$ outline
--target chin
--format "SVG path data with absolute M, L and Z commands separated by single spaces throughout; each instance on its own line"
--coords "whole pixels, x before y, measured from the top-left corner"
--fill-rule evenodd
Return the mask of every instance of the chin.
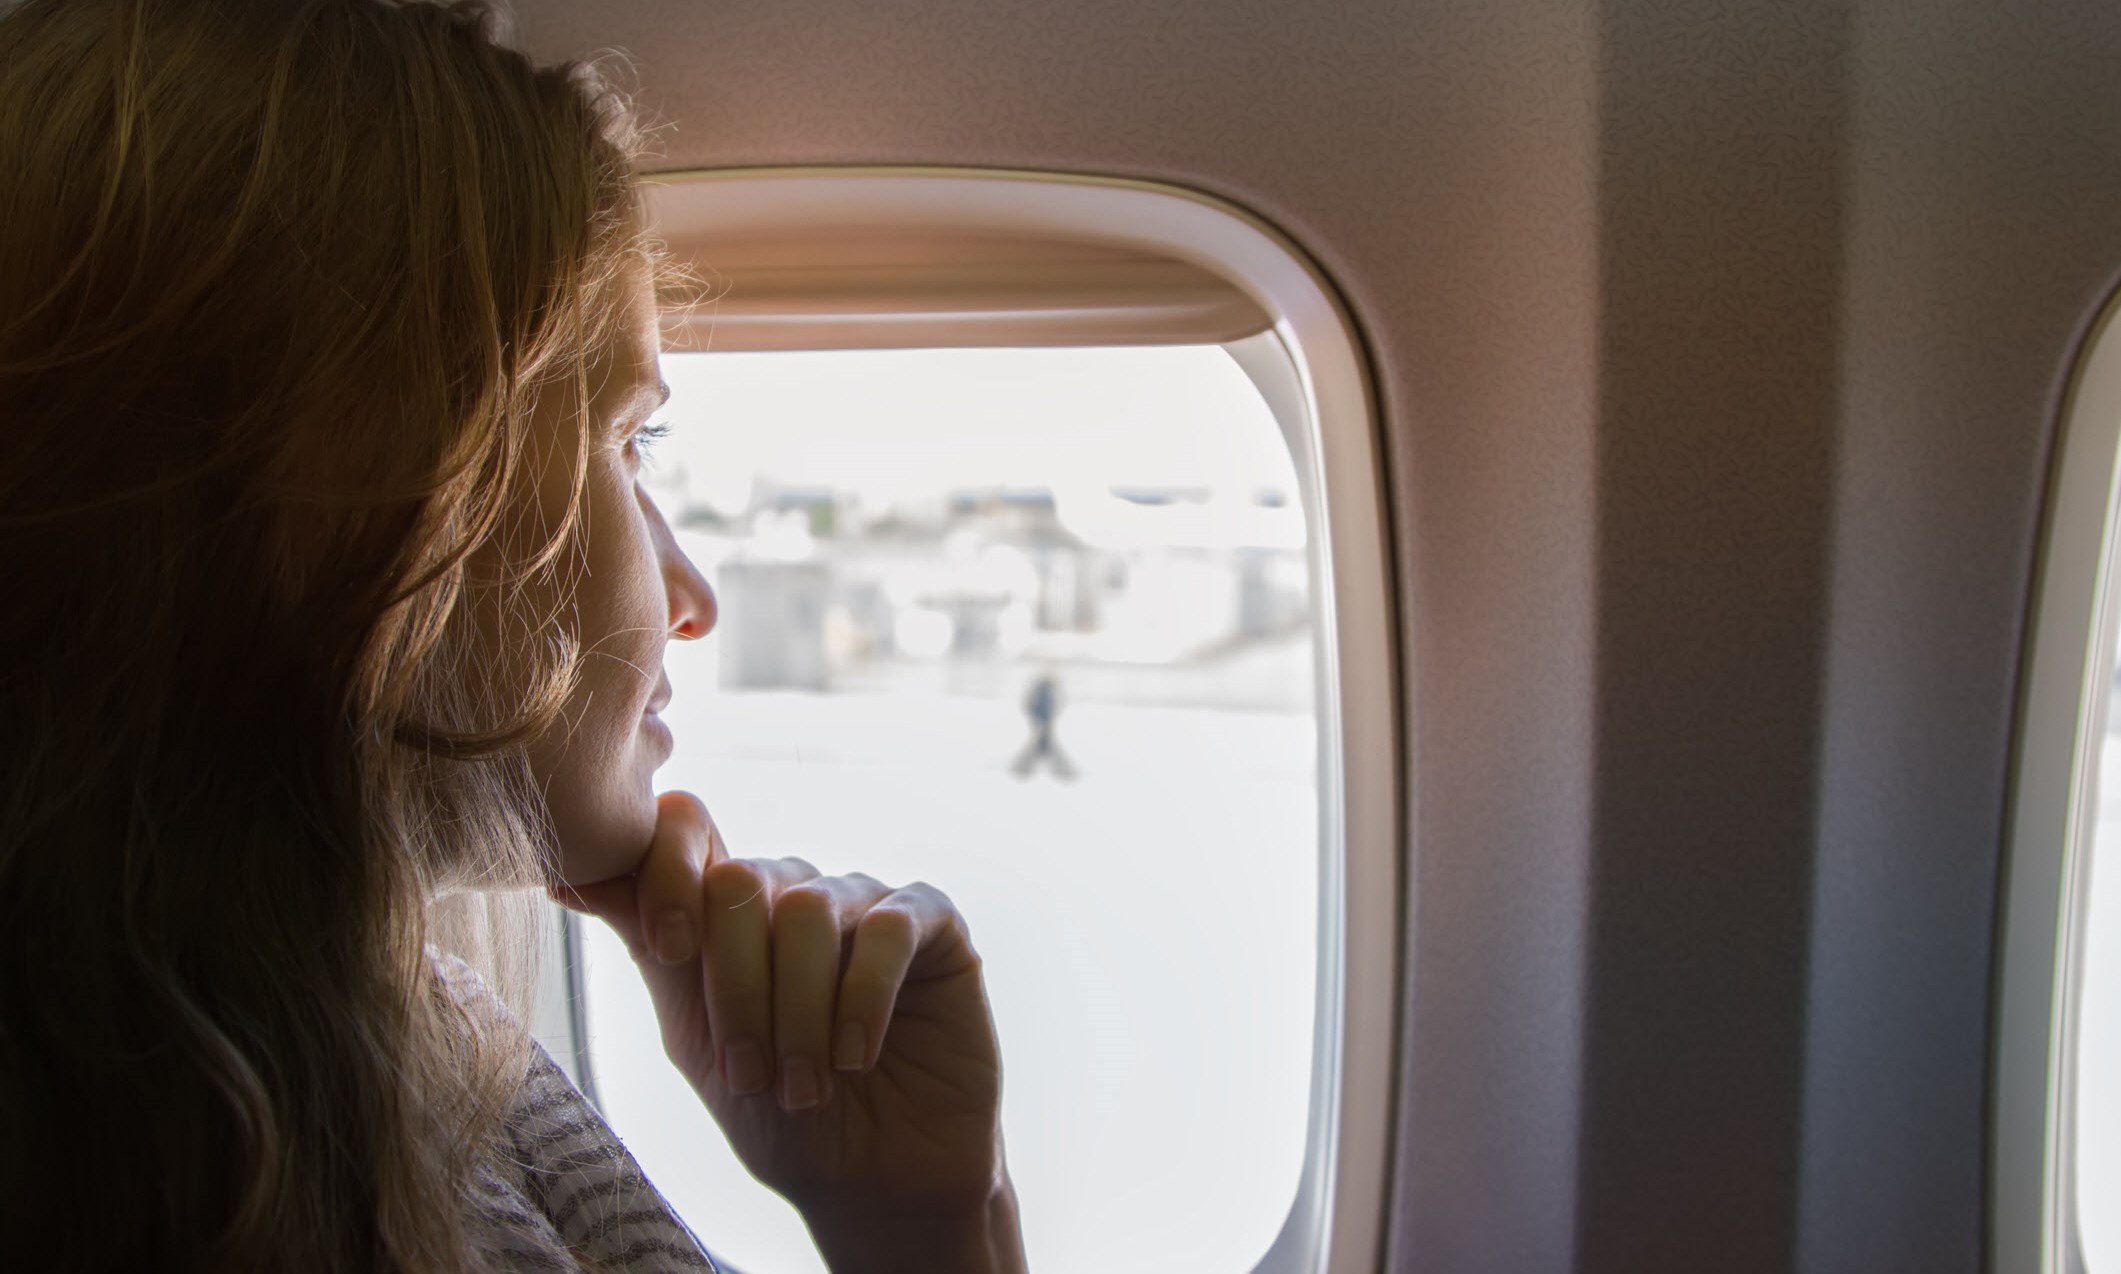
M 561 879 L 569 885 L 587 884 L 632 874 L 644 858 L 654 831 L 657 815 L 653 792 L 644 777 L 624 799 L 587 803 L 568 811 L 555 810 L 554 822 L 561 860 Z
M 542 771 L 534 755 L 533 778 L 542 784 L 559 857 L 561 881 L 575 886 L 632 874 L 645 855 L 657 821 L 653 774 L 670 753 L 649 723 L 660 724 L 650 713 L 627 720 L 596 720 L 580 724 L 571 737 L 572 746 L 547 759 Z

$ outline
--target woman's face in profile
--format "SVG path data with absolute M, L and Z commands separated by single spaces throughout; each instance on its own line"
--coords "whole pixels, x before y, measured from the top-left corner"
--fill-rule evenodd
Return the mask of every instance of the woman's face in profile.
M 716 604 L 709 586 L 678 547 L 664 518 L 637 482 L 642 459 L 635 439 L 668 395 L 658 370 L 657 314 L 645 278 L 632 288 L 629 320 L 591 366 L 588 454 L 579 514 L 583 575 L 574 601 L 584 655 L 581 679 L 556 726 L 530 748 L 531 771 L 544 792 L 558 839 L 561 879 L 573 885 L 629 874 L 644 854 L 656 821 L 652 774 L 669 756 L 673 740 L 657 714 L 671 691 L 662 669 L 664 647 L 671 636 L 703 637 L 716 621 Z M 573 430 L 558 412 L 542 413 L 535 423 L 537 446 L 545 459 L 539 495 L 547 517 L 556 519 L 566 500 Z

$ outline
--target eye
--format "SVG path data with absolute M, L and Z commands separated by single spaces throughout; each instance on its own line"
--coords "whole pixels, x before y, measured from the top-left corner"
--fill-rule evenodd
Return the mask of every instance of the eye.
M 670 432 L 671 426 L 666 422 L 657 422 L 642 427 L 631 434 L 627 441 L 628 454 L 639 463 L 647 461 L 658 442 Z

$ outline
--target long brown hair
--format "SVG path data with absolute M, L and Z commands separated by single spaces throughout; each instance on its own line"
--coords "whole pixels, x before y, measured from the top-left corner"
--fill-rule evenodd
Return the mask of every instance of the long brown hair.
M 500 43 L 484 6 L 365 0 L 30 0 L 0 15 L 0 744 L 0 1241 L 29 1268 L 452 1270 L 486 1265 L 461 1203 L 523 1062 L 521 1038 L 437 988 L 427 902 L 459 886 L 535 884 L 550 848 L 523 746 L 558 717 L 579 658 L 564 618 L 571 524 L 524 534 L 529 415 L 543 394 L 586 403 L 588 354 L 606 339 L 628 271 L 648 259 L 632 180 L 637 137 L 623 103 L 589 65 L 539 69 Z

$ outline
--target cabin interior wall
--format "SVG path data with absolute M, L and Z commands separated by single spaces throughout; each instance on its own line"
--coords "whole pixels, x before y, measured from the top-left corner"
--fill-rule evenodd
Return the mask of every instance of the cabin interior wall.
M 1383 420 L 1406 674 L 1408 1000 L 1387 1268 L 1428 1272 L 1700 1269 L 1842 1270 L 1979 1270 L 1990 959 L 2016 675 L 2054 411 L 2073 346 L 2121 266 L 2121 12 L 2102 0 L 1920 5 L 1811 0 L 1672 5 L 1640 0 L 1352 0 L 1324 8 L 1272 0 L 1092 0 L 1032 6 L 977 0 L 515 0 L 524 38 L 548 57 L 612 45 L 631 53 L 646 104 L 668 121 L 659 168 L 907 164 L 1041 169 L 1166 181 L 1230 199 L 1288 232 L 1337 284 L 1372 350 Z
M 1719 1271 L 1771 1274 L 1791 1268 L 1802 1090 L 1805 946 L 1810 889 L 1832 447 L 1837 410 L 1848 11 L 1843 0 L 1701 7 L 1681 21 L 1663 0 L 1606 0 L 1600 15 L 1600 248 L 1596 782 L 1577 1270 L 1613 1273 L 1698 1268 L 1707 1252 Z
M 1985 1265 L 1985 1115 L 2002 843 L 2009 813 L 2012 729 L 2055 425 L 2079 344 L 2121 274 L 2121 9 L 2073 0 L 2061 4 L 1861 5 L 1852 33 L 1858 80 L 1849 172 L 1842 424 L 1837 441 L 1833 583 L 1809 993 L 1800 1268 L 1825 1274 L 1887 1269 L 1973 1271 Z

